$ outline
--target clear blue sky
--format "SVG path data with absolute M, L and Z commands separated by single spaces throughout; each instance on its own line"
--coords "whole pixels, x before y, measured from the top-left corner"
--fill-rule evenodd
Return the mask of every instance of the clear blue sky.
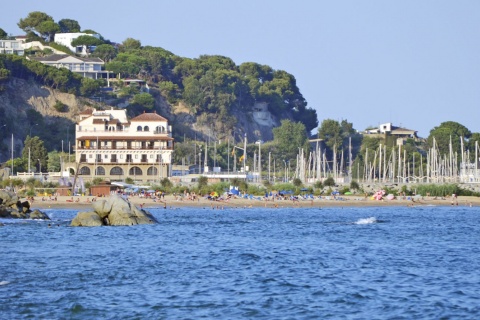
M 420 136 L 426 137 L 431 129 L 445 121 L 457 121 L 474 132 L 480 132 L 480 0 L 405 0 L 399 1 L 343 0 L 319 1 L 251 0 L 234 1 L 222 0 L 129 1 L 123 0 L 84 0 L 76 2 L 53 0 L 22 0 L 21 4 L 11 1 L 3 5 L 0 27 L 10 34 L 23 34 L 16 24 L 30 12 L 41 11 L 51 15 L 55 21 L 66 18 L 77 20 L 83 29 L 93 29 L 111 41 L 120 42 L 129 37 L 140 40 L 141 44 L 162 47 L 180 56 L 194 58 L 204 54 L 216 54 L 230 57 L 238 64 L 251 61 L 287 71 L 295 76 L 299 87 L 309 106 L 317 110 L 320 124 L 323 119 L 349 120 L 357 131 L 386 122 L 418 131 Z

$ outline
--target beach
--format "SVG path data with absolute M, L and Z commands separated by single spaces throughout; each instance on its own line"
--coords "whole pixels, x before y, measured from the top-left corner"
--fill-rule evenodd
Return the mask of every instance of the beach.
M 127 201 L 140 208 L 147 208 L 158 207 L 169 209 L 183 207 L 191 207 L 221 209 L 232 208 L 278 208 L 319 207 L 352 207 L 405 206 L 405 207 L 430 205 L 437 206 L 471 206 L 475 207 L 480 206 L 480 198 L 471 196 L 458 196 L 455 200 L 451 197 L 444 198 L 428 197 L 412 197 L 398 198 L 391 200 L 373 200 L 360 195 L 341 196 L 334 199 L 334 197 L 324 197 L 321 199 L 301 199 L 297 201 L 287 200 L 262 200 L 238 198 L 232 198 L 226 201 L 214 201 L 203 198 L 196 200 L 183 200 L 179 197 L 176 198 L 172 195 L 166 195 L 164 200 L 157 200 L 136 196 L 129 196 Z M 33 203 L 31 201 L 31 209 L 75 209 L 81 211 L 89 211 L 92 207 L 92 201 L 99 201 L 107 199 L 109 197 L 76 196 L 72 198 L 71 196 L 58 196 L 56 201 L 52 200 L 48 197 L 35 197 Z

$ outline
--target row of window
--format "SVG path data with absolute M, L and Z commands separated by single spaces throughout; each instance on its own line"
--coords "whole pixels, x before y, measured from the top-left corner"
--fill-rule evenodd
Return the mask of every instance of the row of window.
M 139 176 L 143 175 L 143 171 L 138 167 L 134 166 L 134 167 L 130 168 L 128 174 L 129 175 L 134 175 L 132 176 L 139 175 Z M 110 171 L 110 175 L 124 175 L 124 171 L 121 167 L 115 166 L 117 167 L 113 167 Z M 151 175 L 153 176 L 158 175 L 158 168 L 152 166 L 147 169 L 147 175 Z M 82 175 L 91 175 L 91 171 L 89 167 L 85 166 L 81 168 L 80 167 L 79 174 Z M 105 168 L 101 166 L 100 166 L 96 168 L 95 176 L 96 175 L 105 175 Z

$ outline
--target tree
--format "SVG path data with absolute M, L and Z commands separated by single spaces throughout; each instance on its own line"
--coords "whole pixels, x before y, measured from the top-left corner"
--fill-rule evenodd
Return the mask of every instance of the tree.
M 82 35 L 73 40 L 72 39 L 71 45 L 74 47 L 79 46 L 83 46 L 87 55 L 91 52 L 91 47 L 93 46 L 97 46 L 103 44 L 103 41 L 93 36 L 86 35 Z
M 96 80 L 88 78 L 82 78 L 81 82 L 82 84 L 80 88 L 80 93 L 84 96 L 91 96 L 98 92 L 101 86 L 98 80 Z
M 303 148 L 308 151 L 309 147 L 307 133 L 305 127 L 302 123 L 298 122 L 293 122 L 289 120 L 282 120 L 281 126 L 273 129 L 274 140 L 278 147 L 279 151 L 283 156 L 285 160 L 290 159 L 295 159 L 299 148 Z
M 453 152 L 457 152 L 460 157 L 461 147 L 461 143 L 460 141 L 462 138 L 465 144 L 470 137 L 472 133 L 464 126 L 456 122 L 452 121 L 442 122 L 439 127 L 434 127 L 430 132 L 429 136 L 427 140 L 429 146 L 433 148 L 433 141 L 435 138 L 435 145 L 438 149 L 441 155 L 449 155 L 449 149 L 450 141 L 452 142 L 452 146 Z
M 48 154 L 47 150 L 44 146 L 44 142 L 38 137 L 33 137 L 27 136 L 24 144 L 24 148 L 22 151 L 22 157 L 27 164 L 30 156 L 31 164 L 35 164 L 38 168 L 39 172 L 41 167 L 42 172 L 48 169 Z
M 80 32 L 81 29 L 79 24 L 76 20 L 68 19 L 63 19 L 59 21 L 58 24 L 60 28 L 60 32 L 65 33 L 76 33 Z
M 42 35 L 47 42 L 52 42 L 54 39 L 54 35 L 60 31 L 60 27 L 53 21 L 48 20 L 43 22 L 36 28 L 38 32 Z
M 155 100 L 151 94 L 147 93 L 139 93 L 134 96 L 132 100 L 132 104 L 138 105 L 143 107 L 147 109 L 153 109 L 155 102 Z
M 330 176 L 331 177 L 326 178 L 323 183 L 324 186 L 331 187 L 335 186 L 335 182 L 334 178 Z
M 331 119 L 326 119 L 322 121 L 322 122 L 320 127 L 318 131 L 318 135 L 320 139 L 323 139 L 327 147 L 333 152 L 338 152 L 342 147 L 343 140 L 342 135 L 342 128 L 339 122 L 335 120 Z
M 139 49 L 141 48 L 141 44 L 140 40 L 132 39 L 134 38 L 126 38 L 122 43 L 121 49 L 123 52 L 131 50 Z
M 97 46 L 92 54 L 92 56 L 97 57 L 101 59 L 106 62 L 109 62 L 116 57 L 116 49 L 112 45 L 106 44 L 101 44 Z
M 48 153 L 47 167 L 49 172 L 60 172 L 62 169 L 62 163 L 67 161 L 69 155 L 68 153 L 55 151 L 52 151 Z
M 8 35 L 1 27 L 0 29 L 0 40 L 7 39 L 8 39 Z
M 51 24 L 45 25 L 42 27 L 42 23 L 49 21 L 54 22 L 53 18 L 45 13 L 39 11 L 35 11 L 28 14 L 28 16 L 24 19 L 20 19 L 19 23 L 17 24 L 20 29 L 24 30 L 27 34 L 31 32 L 35 33 L 43 37 L 44 39 L 48 39 L 49 35 L 49 31 L 51 30 Z M 47 30 L 47 34 L 43 34 L 39 29 Z

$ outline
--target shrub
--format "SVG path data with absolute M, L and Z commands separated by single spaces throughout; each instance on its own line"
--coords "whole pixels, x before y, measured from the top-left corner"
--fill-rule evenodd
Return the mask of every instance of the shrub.
M 323 183 L 321 181 L 317 181 L 316 183 L 315 181 L 314 187 L 317 189 L 323 189 Z
M 293 185 L 297 187 L 300 187 L 302 185 L 302 181 L 298 178 L 295 178 L 293 181 Z
M 64 104 L 58 100 L 56 100 L 56 102 L 54 106 L 53 106 L 58 112 L 62 112 L 63 113 L 68 111 L 68 106 Z
M 328 177 L 328 178 L 324 180 L 323 185 L 326 186 L 331 187 L 335 186 L 335 179 L 334 181 L 333 177 Z
M 357 181 L 353 180 L 352 180 L 350 184 L 350 188 L 351 190 L 355 190 L 355 191 L 360 189 L 360 187 Z

